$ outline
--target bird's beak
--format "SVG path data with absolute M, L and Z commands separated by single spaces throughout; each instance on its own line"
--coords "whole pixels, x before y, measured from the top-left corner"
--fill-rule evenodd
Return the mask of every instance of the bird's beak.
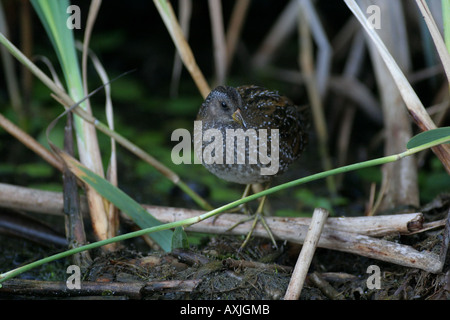
M 245 121 L 243 117 L 239 108 L 237 108 L 237 109 L 232 115 L 233 120 L 239 124 L 243 127 L 246 128 L 247 126 Z

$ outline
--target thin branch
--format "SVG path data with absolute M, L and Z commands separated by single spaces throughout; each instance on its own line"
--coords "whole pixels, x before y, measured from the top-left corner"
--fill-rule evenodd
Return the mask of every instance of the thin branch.
M 224 85 L 226 77 L 226 66 L 227 60 L 226 53 L 227 55 L 226 46 L 225 35 L 223 21 L 222 6 L 220 0 L 209 0 L 208 3 L 209 5 L 210 17 L 212 28 L 212 35 L 214 47 L 214 55 L 216 78 L 216 85 Z
M 323 26 L 320 20 L 315 8 L 310 0 L 299 0 L 301 10 L 303 10 L 313 37 L 318 46 L 318 50 L 316 66 L 316 78 L 318 90 L 321 96 L 324 97 L 327 90 L 327 85 L 330 74 L 330 68 L 332 49 Z
M 0 127 L 2 127 L 15 138 L 37 154 L 52 166 L 62 172 L 63 166 L 59 159 L 52 153 L 32 137 L 26 133 L 6 118 L 0 113 Z
M 168 30 L 184 64 L 190 73 L 200 92 L 203 98 L 206 98 L 211 90 L 196 62 L 192 51 L 183 34 L 183 32 L 177 20 L 172 7 L 168 1 L 162 0 L 153 0 L 154 3 Z
M 132 299 L 141 299 L 149 295 L 154 292 L 191 292 L 201 283 L 202 279 L 186 280 L 167 280 L 163 281 L 135 282 L 102 282 L 86 281 L 80 282 L 80 288 L 69 289 L 66 282 L 47 281 L 16 279 L 12 279 L 2 284 L 1 292 L 7 294 L 31 296 L 52 297 L 69 297 L 92 296 L 103 296 L 106 292 L 114 296 L 125 296 Z
M 265 67 L 273 57 L 276 51 L 287 37 L 295 31 L 296 22 L 298 17 L 298 12 L 299 4 L 298 0 L 290 0 L 273 25 L 252 59 L 252 65 L 256 68 Z
M 187 42 L 189 36 L 189 29 L 190 21 L 192 14 L 192 0 L 184 0 L 179 2 L 179 12 L 180 26 L 183 32 L 183 34 Z M 174 57 L 174 62 L 173 66 L 171 83 L 170 88 L 170 95 L 174 98 L 177 94 L 183 65 L 178 52 L 176 50 Z
M 314 211 L 312 219 L 301 251 L 296 264 L 288 287 L 285 296 L 285 300 L 297 300 L 301 293 L 305 279 L 317 246 L 326 220 L 328 216 L 328 212 L 323 209 L 319 208 Z
M 322 99 L 316 78 L 314 67 L 313 50 L 309 25 L 308 18 L 304 9 L 301 6 L 298 11 L 299 17 L 298 21 L 299 33 L 299 44 L 300 48 L 299 53 L 299 63 L 304 75 L 312 112 L 315 130 L 317 131 L 319 153 L 322 160 L 322 166 L 324 170 L 328 170 L 332 168 L 331 159 L 329 154 L 328 137 L 328 132 L 325 119 Z M 334 177 L 329 177 L 327 180 L 327 184 L 330 194 L 336 194 L 336 186 Z
M 233 9 L 226 35 L 226 47 L 227 51 L 226 55 L 227 61 L 226 66 L 228 70 L 231 67 L 237 44 L 246 15 L 251 1 L 249 0 L 237 0 Z

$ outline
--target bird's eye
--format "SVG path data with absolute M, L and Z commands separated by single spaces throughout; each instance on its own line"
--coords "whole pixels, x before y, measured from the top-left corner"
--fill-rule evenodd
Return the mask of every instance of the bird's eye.
M 229 109 L 228 108 L 228 104 L 227 106 L 226 102 L 221 102 L 221 107 L 225 110 Z

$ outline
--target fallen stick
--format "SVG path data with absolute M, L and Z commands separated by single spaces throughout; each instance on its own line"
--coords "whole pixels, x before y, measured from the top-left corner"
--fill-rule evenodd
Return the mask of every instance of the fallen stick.
M 308 280 L 312 283 L 323 292 L 325 296 L 332 300 L 344 300 L 343 296 L 332 286 L 318 273 L 316 272 L 312 272 L 312 273 L 308 275 Z
M 379 234 L 386 235 L 386 228 L 377 228 L 377 221 L 383 221 L 388 224 L 390 220 L 385 217 L 393 217 L 395 222 L 391 234 L 403 233 L 408 234 L 408 224 L 417 226 L 417 221 L 423 220 L 421 213 L 390 216 L 380 216 L 349 218 L 328 218 L 318 243 L 318 247 L 352 253 L 408 267 L 417 268 L 434 273 L 440 272 L 443 265 L 438 256 L 429 252 L 420 252 L 409 246 L 365 235 L 361 233 L 375 234 L 375 230 L 381 230 Z M 303 245 L 311 218 L 264 217 L 275 239 L 285 240 Z M 208 219 L 186 227 L 186 231 L 211 233 L 218 234 L 243 235 L 247 234 L 250 227 L 251 221 L 240 224 L 231 230 L 228 229 L 243 219 L 242 214 L 233 214 L 223 213 L 215 219 Z M 151 214 L 163 223 L 167 223 L 182 220 L 199 215 L 202 211 L 186 209 L 151 206 L 144 206 Z M 254 236 L 267 238 L 267 233 L 263 226 L 257 224 L 253 232 Z M 398 223 L 397 216 L 403 216 L 404 220 L 402 228 Z M 371 223 L 364 222 L 361 229 L 356 223 L 366 219 Z M 374 226 L 374 231 L 367 227 L 370 223 Z M 339 220 L 339 223 L 334 223 L 328 224 L 335 219 Z M 342 222 L 348 219 L 346 223 Z
M 86 281 L 80 282 L 80 288 L 69 289 L 66 282 L 14 279 L 3 282 L 2 287 L 0 291 L 0 295 L 8 294 L 9 295 L 19 295 L 49 297 L 54 296 L 59 297 L 94 296 L 104 296 L 106 292 L 114 296 L 125 296 L 132 299 L 141 299 L 145 296 L 155 292 L 190 292 L 194 290 L 201 281 L 201 279 L 187 280 L 171 280 L 161 281 L 139 282 L 129 282 L 125 283 L 115 282 L 93 282 Z
M 387 234 L 409 234 L 421 228 L 423 219 L 421 213 L 386 216 L 335 218 L 329 218 L 324 227 L 318 246 L 324 248 L 352 253 L 408 267 L 417 268 L 434 273 L 441 272 L 443 264 L 436 255 L 428 252 L 420 252 L 408 246 L 380 239 L 374 238 L 375 235 L 380 236 Z M 0 206 L 45 213 L 62 214 L 63 202 L 61 193 L 44 191 L 8 185 L 0 183 Z M 276 239 L 285 240 L 303 244 L 311 218 L 266 217 L 266 221 Z M 208 219 L 187 227 L 187 231 L 212 233 L 217 234 L 244 235 L 248 233 L 250 223 L 243 223 L 230 230 L 231 226 L 242 220 L 242 214 L 220 214 L 216 219 Z M 200 215 L 203 211 L 166 207 L 144 206 L 154 217 L 164 223 L 173 222 Z M 267 233 L 263 227 L 257 224 L 253 235 L 261 237 L 267 237 Z M 446 224 L 444 220 L 440 225 Z M 408 229 L 414 226 L 413 230 Z
M 410 213 L 406 214 L 380 216 L 346 217 L 328 218 L 324 228 L 377 237 L 395 234 L 402 234 L 407 235 L 421 230 L 424 226 L 422 213 Z M 240 214 L 236 214 L 224 213 L 217 217 L 205 220 L 188 227 L 187 230 L 197 232 L 231 234 L 235 234 L 239 235 L 248 233 L 249 224 L 242 223 L 230 231 L 229 228 L 245 218 Z M 297 235 L 304 236 L 308 226 L 311 222 L 311 218 L 297 217 L 282 217 L 270 216 L 264 218 L 271 229 L 279 230 L 280 239 L 283 239 L 283 233 L 286 233 L 293 237 Z M 143 205 L 149 213 L 162 222 L 167 223 L 186 219 L 201 215 L 204 211 L 180 208 Z
M 45 191 L 26 187 L 20 187 L 8 184 L 0 183 L 0 206 L 7 208 L 39 213 L 43 213 L 59 215 L 64 215 L 63 208 L 63 196 L 62 192 Z M 82 212 L 87 213 L 88 209 L 86 205 L 86 199 L 80 202 L 83 204 L 82 208 Z
M 310 225 L 297 261 L 289 284 L 284 299 L 287 300 L 297 300 L 300 296 L 308 271 L 322 232 L 325 222 L 328 216 L 328 211 L 319 208 L 314 210 Z
M 423 221 L 423 215 L 418 213 L 363 217 L 347 217 L 329 218 L 325 226 L 327 228 L 377 237 L 393 234 L 409 234 L 418 232 L 427 226 Z M 40 213 L 63 215 L 63 195 L 59 192 L 46 191 L 0 183 L 0 206 L 2 207 Z M 231 233 L 227 230 L 242 219 L 242 214 L 221 214 L 217 219 L 209 219 L 191 226 L 190 231 L 212 233 Z M 144 205 L 147 210 L 161 222 L 171 222 L 202 215 L 204 211 L 181 208 L 167 207 Z M 287 232 L 293 232 L 301 226 L 308 226 L 312 218 L 292 217 L 267 217 L 266 221 L 271 225 L 279 225 L 276 229 L 287 229 Z M 82 197 L 81 202 L 81 210 L 87 215 L 86 199 Z M 445 221 L 431 222 L 433 227 L 445 226 Z M 242 234 L 248 232 L 247 225 L 244 232 L 242 227 L 237 226 L 234 231 L 241 230 L 236 234 Z

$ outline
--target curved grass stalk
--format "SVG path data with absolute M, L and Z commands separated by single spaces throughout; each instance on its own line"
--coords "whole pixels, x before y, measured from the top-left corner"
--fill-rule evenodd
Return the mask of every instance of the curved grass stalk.
M 450 127 L 447 127 L 425 132 L 413 137 L 408 144 L 409 149 L 401 153 L 371 160 L 346 166 L 322 172 L 279 185 L 235 201 L 195 217 L 190 218 L 140 230 L 93 243 L 69 250 L 50 256 L 4 273 L 0 274 L 0 283 L 15 276 L 46 263 L 88 250 L 96 248 L 113 243 L 152 233 L 171 229 L 183 226 L 189 226 L 253 200 L 289 188 L 324 178 L 333 175 L 387 163 L 396 161 L 424 150 L 441 144 L 450 142 Z

